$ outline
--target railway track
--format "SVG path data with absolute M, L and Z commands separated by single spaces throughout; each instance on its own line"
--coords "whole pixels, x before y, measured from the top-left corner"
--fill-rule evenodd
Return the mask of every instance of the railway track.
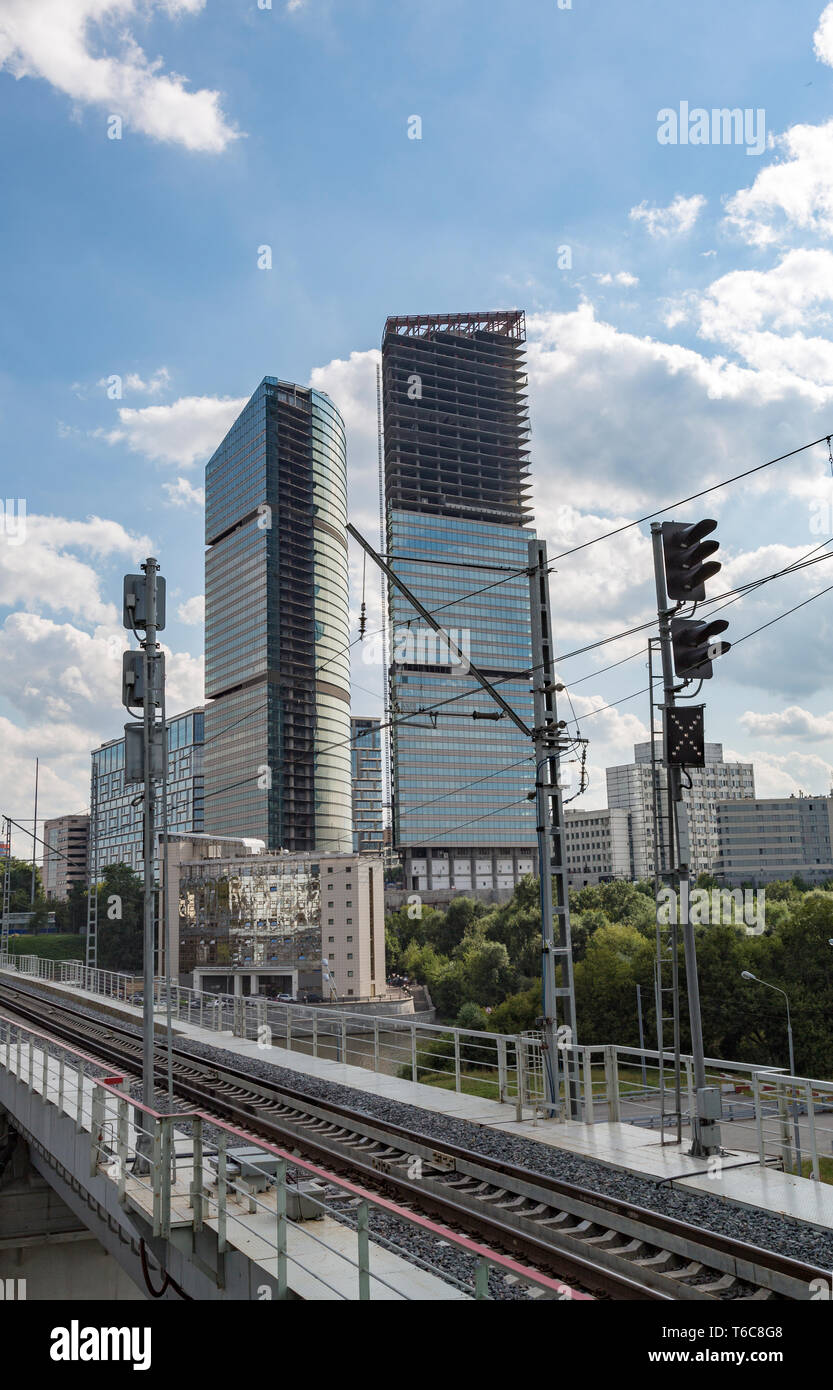
M 330 1101 L 313 1100 L 299 1090 L 251 1076 L 240 1068 L 213 1064 L 174 1047 L 174 1089 L 179 1098 L 276 1143 L 296 1147 L 305 1157 L 326 1161 L 332 1170 L 356 1175 L 394 1195 L 400 1204 L 431 1215 L 526 1260 L 532 1265 L 600 1296 L 631 1300 L 810 1300 L 813 1281 L 828 1278 L 827 1271 L 639 1206 L 451 1144 Z M 114 1021 L 99 1022 L 63 1003 L 48 1002 L 28 989 L 2 983 L 0 1005 L 59 1039 L 84 1048 L 136 1078 L 141 1073 L 141 1037 Z M 166 1085 L 166 1055 L 158 1048 L 158 1085 Z

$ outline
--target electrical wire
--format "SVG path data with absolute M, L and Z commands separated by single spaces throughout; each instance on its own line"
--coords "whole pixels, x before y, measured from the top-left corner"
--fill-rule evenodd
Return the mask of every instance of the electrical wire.
M 784 461 L 830 440 L 831 436 L 827 434 L 818 439 L 723 480 L 686 497 L 677 500 L 659 509 L 548 558 L 548 563 L 552 564 L 561 559 L 579 552 L 595 544 L 613 537 L 660 516 L 676 507 L 681 506 Z
M 833 557 L 833 552 L 818 556 L 815 560 L 808 558 L 814 555 L 816 551 L 833 544 L 833 537 L 812 549 L 799 561 L 792 565 L 753 580 L 748 583 L 703 601 L 708 604 L 717 604 L 721 606 L 709 609 L 711 613 L 716 612 L 750 593 L 765 584 L 799 571 L 799 570 Z M 569 652 L 557 655 L 553 660 L 556 665 L 607 645 L 620 640 L 627 636 L 634 635 L 652 628 L 656 627 L 656 618 L 652 618 L 644 623 L 636 625 Z M 410 721 L 440 709 L 445 705 L 464 699 L 481 692 L 482 687 L 476 686 L 467 689 L 442 701 L 438 701 L 428 706 L 423 706 L 416 710 L 380 723 L 379 727 L 380 732 L 393 727 L 398 723 Z M 525 680 L 541 669 L 543 662 L 502 677 L 495 678 L 490 684 L 497 686 L 516 680 Z M 595 672 L 591 672 L 569 684 L 574 685 L 599 675 L 640 655 L 645 650 L 641 648 L 630 655 Z M 327 752 L 349 745 L 351 750 L 356 746 L 352 743 L 352 734 L 349 740 L 342 740 L 319 749 L 311 748 L 303 751 L 302 756 L 310 756 L 315 757 Z M 228 727 L 232 728 L 266 707 L 266 703 L 252 710 Z M 356 638 L 343 650 L 347 650 L 360 639 Z M 231 790 L 234 786 L 243 784 L 238 782 L 225 790 Z M 322 670 L 329 663 L 325 663 L 320 667 L 315 669 Z M 341 653 L 337 653 L 328 660 L 333 660 Z M 211 743 L 219 734 L 206 741 Z M 739 641 L 745 639 L 739 639 L 732 644 L 737 646 Z M 213 792 L 208 795 L 221 794 Z M 635 694 L 645 693 L 643 690 Z M 376 693 L 368 691 L 366 693 L 371 694 Z M 813 446 L 802 446 L 806 448 Z M 612 706 L 605 706 L 604 709 Z M 438 609 L 433 612 L 441 611 Z M 249 781 L 253 779 L 245 779 Z
M 833 543 L 832 538 L 811 549 L 800 561 L 729 591 L 730 599 L 726 602 L 726 593 L 715 596 L 713 600 L 705 600 L 706 604 L 719 603 L 725 607 L 765 584 L 790 575 L 808 566 L 833 557 L 833 551 L 810 559 L 816 552 Z M 395 716 L 379 725 L 379 732 L 411 721 L 440 710 L 447 705 L 480 693 L 482 688 L 476 685 L 427 706 Z M 637 625 L 570 652 L 558 655 L 553 659 L 556 665 L 574 657 L 600 648 L 613 642 L 656 626 L 656 617 L 643 624 Z M 751 632 L 733 642 L 733 647 L 759 632 L 831 590 L 832 585 L 789 609 Z M 314 759 L 324 753 L 348 746 L 352 749 L 357 746 L 352 735 L 347 739 L 338 741 L 318 749 L 311 747 L 300 754 Z M 498 677 L 491 682 L 495 687 L 509 682 L 527 679 L 543 666 L 542 662 L 521 671 Z M 645 693 L 649 687 L 645 687 L 597 709 L 588 712 L 582 717 L 589 718 Z M 211 792 L 205 793 L 205 797 L 212 797 L 250 783 L 259 774 L 255 775 Z M 633 659 L 645 649 L 641 649 L 603 669 L 607 670 Z M 590 672 L 580 680 L 585 681 L 603 672 Z M 579 725 L 577 717 L 566 723 Z M 712 612 L 721 610 L 712 608 Z

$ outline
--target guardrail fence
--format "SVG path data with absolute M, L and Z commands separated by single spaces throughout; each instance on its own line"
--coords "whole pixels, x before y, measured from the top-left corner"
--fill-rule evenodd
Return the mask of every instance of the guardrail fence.
M 154 1007 L 172 1013 L 173 1019 L 252 1041 L 265 1050 L 275 1047 L 510 1105 L 518 1121 L 545 1115 L 541 1034 L 501 1035 L 425 1023 L 415 1019 L 368 1015 L 330 1006 L 281 1003 L 269 999 L 202 992 L 158 979 L 154 986 Z M 822 1181 L 833 1160 L 833 1082 L 785 1076 L 782 1069 L 706 1058 L 707 1084 L 721 1088 L 725 1142 L 758 1153 L 761 1162 L 780 1163 L 786 1170 Z M 611 1045 L 563 1046 L 561 1073 L 568 1067 L 577 1085 L 583 1123 L 623 1122 L 668 1132 L 676 1129 L 672 1054 L 666 1051 L 661 1072 L 658 1051 Z M 47 961 L 34 956 L 0 956 L 0 967 L 32 978 L 68 984 L 98 995 L 141 1004 L 141 981 L 128 974 L 86 968 L 80 961 Z M 685 1139 L 695 1107 L 692 1058 L 681 1056 L 681 1127 Z

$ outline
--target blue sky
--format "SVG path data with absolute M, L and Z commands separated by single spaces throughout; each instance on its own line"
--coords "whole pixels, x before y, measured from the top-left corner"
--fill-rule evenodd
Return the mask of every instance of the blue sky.
M 833 8 L 818 0 L 760 0 L 755 6 L 578 0 L 564 10 L 553 0 L 274 0 L 269 10 L 250 0 L 0 0 L 0 136 L 4 205 L 0 228 L 0 422 L 2 497 L 26 498 L 26 540 L 0 534 L 0 734 L 4 744 L 3 809 L 27 816 L 33 758 L 43 758 L 42 811 L 56 815 L 86 804 L 90 745 L 119 732 L 120 574 L 155 552 L 168 579 L 171 707 L 201 700 L 202 466 L 243 401 L 267 373 L 316 385 L 330 392 L 348 422 L 353 520 L 376 534 L 375 356 L 388 313 L 518 306 L 528 311 L 533 464 L 540 531 L 556 552 L 833 429 L 833 253 Z M 755 762 L 762 794 L 828 790 L 833 764 L 829 595 L 737 648 L 708 688 L 707 735 Z M 727 588 L 782 567 L 833 535 L 833 485 L 825 447 L 680 513 L 719 517 Z M 650 554 L 646 538 L 634 531 L 562 561 L 552 591 L 563 653 L 651 617 Z M 604 765 L 625 760 L 647 726 L 644 697 L 592 714 L 645 685 L 641 656 L 596 677 L 599 668 L 640 648 L 628 639 L 562 665 L 592 750 L 588 805 L 604 805 Z M 755 156 L 742 144 L 660 145 L 657 112 L 680 104 L 764 111 L 769 148 Z M 736 638 L 833 582 L 824 563 L 728 610 Z M 356 711 L 379 709 L 379 656 L 370 642 L 354 660 Z M 257 267 L 261 246 L 271 247 L 271 270 Z M 418 115 L 422 139 L 408 139 L 409 118 Z

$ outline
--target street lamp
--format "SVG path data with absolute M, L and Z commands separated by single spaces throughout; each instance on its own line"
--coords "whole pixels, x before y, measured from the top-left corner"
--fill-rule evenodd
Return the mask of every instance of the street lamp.
M 755 982 L 779 992 L 784 997 L 786 1006 L 790 1076 L 795 1077 L 796 1073 L 795 1069 L 794 1050 L 789 1001 L 788 995 L 782 988 L 761 980 L 751 972 L 744 970 L 741 975 L 745 980 Z M 798 1176 L 801 1174 L 801 1153 L 797 1105 L 794 1086 L 792 1086 L 793 1094 L 792 1105 Z M 833 946 L 833 938 L 829 943 Z

